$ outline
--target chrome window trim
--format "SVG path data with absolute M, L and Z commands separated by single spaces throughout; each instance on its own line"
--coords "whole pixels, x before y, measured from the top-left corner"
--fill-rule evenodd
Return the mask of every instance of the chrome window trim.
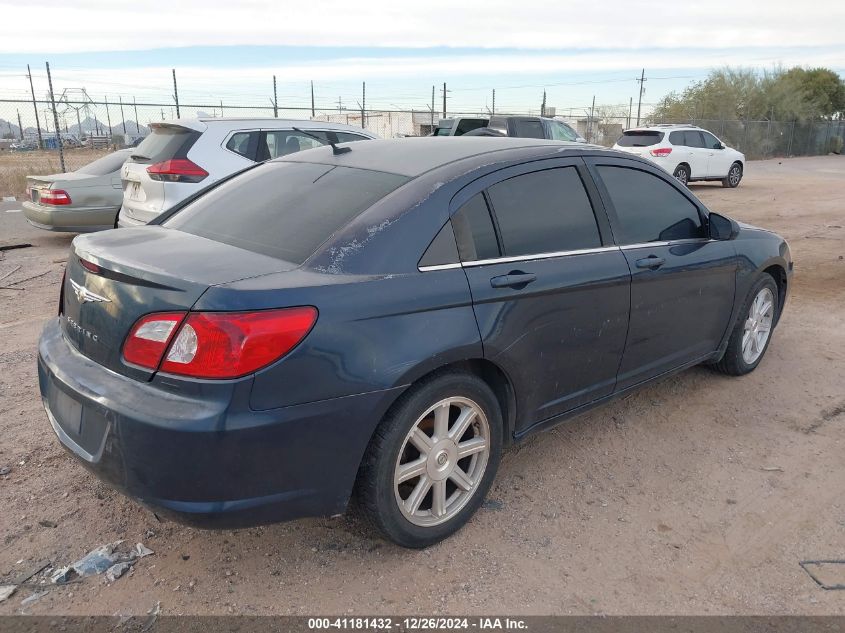
M 629 244 L 620 246 L 620 250 L 633 250 L 652 247 L 663 246 L 669 246 L 682 244 L 701 243 L 706 243 L 714 241 L 708 238 L 690 238 L 686 239 L 640 243 Z
M 437 265 L 418 266 L 418 270 L 421 272 L 435 271 L 453 269 L 462 267 L 461 263 L 457 263 L 453 263 Z
M 616 245 L 592 248 L 517 256 L 491 258 L 487 259 L 427 266 L 418 266 L 419 272 L 426 272 L 487 265 L 492 264 L 511 263 L 599 253 L 617 251 L 634 250 L 643 248 L 696 243 L 707 243 L 717 241 L 707 238 L 690 238 L 688 239 L 631 244 L 620 246 Z
M 493 258 L 463 262 L 462 265 L 466 267 L 480 266 L 489 264 L 518 262 L 547 259 L 580 255 L 616 251 L 620 250 L 618 246 L 609 246 L 592 248 L 525 255 Z

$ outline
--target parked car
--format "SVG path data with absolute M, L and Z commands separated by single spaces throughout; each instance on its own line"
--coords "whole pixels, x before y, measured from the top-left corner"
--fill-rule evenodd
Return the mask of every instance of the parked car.
M 139 144 L 122 170 L 123 201 L 117 226 L 124 227 L 145 224 L 166 210 L 216 181 L 255 163 L 326 144 L 374 139 L 378 137 L 367 131 L 347 125 L 323 122 L 276 119 L 220 118 L 203 117 L 151 124 L 151 133 Z
M 645 159 L 584 145 L 514 138 L 452 139 L 418 138 L 355 143 L 343 154 L 324 148 L 293 154 L 251 168 L 142 227 L 77 237 L 72 244 L 57 317 L 47 323 L 39 342 L 39 383 L 48 418 L 61 443 L 104 480 L 165 516 L 208 527 L 231 527 L 343 512 L 353 490 L 366 514 L 387 537 L 405 547 L 425 547 L 459 529 L 479 507 L 495 476 L 503 448 L 593 407 L 692 365 L 707 363 L 730 375 L 746 374 L 759 366 L 784 307 L 793 267 L 788 244 L 777 235 L 711 212 L 675 179 Z
M 525 138 L 532 138 L 587 143 L 586 139 L 582 137 L 570 126 L 564 122 L 554 118 L 525 116 L 492 116 L 487 127 L 506 136 Z
M 41 176 L 27 176 L 27 200 L 22 204 L 24 216 L 34 227 L 54 231 L 85 232 L 114 228 L 123 197 L 120 178 L 120 169 L 131 153 L 131 149 L 123 149 L 108 154 L 72 172 Z
M 489 119 L 477 117 L 458 117 L 450 118 L 440 119 L 437 126 L 433 131 L 432 136 L 460 136 L 477 129 L 481 128 L 485 128 L 488 124 Z
M 736 188 L 742 179 L 745 161 L 745 156 L 740 152 L 727 146 L 709 131 L 690 125 L 657 125 L 648 127 L 625 130 L 614 146 L 615 149 L 649 159 L 677 178 L 684 185 L 694 181 L 720 181 L 724 187 Z

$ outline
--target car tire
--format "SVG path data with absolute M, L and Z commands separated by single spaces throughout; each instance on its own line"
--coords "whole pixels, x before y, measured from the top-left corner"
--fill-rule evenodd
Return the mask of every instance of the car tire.
M 450 371 L 434 376 L 400 397 L 379 425 L 365 453 L 356 484 L 356 501 L 365 518 L 388 539 L 401 546 L 409 548 L 424 548 L 442 540 L 460 529 L 481 505 L 495 476 L 501 454 L 503 421 L 497 399 L 488 384 L 470 373 Z
M 712 366 L 724 374 L 737 376 L 746 374 L 754 370 L 760 363 L 767 349 L 779 315 L 779 294 L 777 285 L 770 275 L 764 273 L 753 285 L 744 303 L 731 335 L 724 356 Z M 767 308 L 767 302 L 772 304 Z
M 738 162 L 734 162 L 729 169 L 728 176 L 721 181 L 724 188 L 736 188 L 739 184 L 743 175 L 743 166 Z
M 673 173 L 674 177 L 685 186 L 688 186 L 691 174 L 689 166 L 685 164 L 679 164 Z

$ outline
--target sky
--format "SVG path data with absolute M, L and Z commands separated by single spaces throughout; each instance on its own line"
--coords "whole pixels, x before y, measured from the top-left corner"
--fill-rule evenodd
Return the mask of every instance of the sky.
M 645 109 L 668 93 L 705 77 L 709 70 L 725 65 L 770 69 L 777 66 L 827 66 L 845 75 L 845 2 L 834 0 L 785 1 L 709 0 L 705 3 L 656 2 L 641 0 L 604 0 L 599 5 L 581 2 L 523 3 L 490 0 L 410 2 L 371 0 L 367 3 L 329 0 L 321 2 L 244 0 L 183 0 L 150 8 L 149 2 L 109 0 L 40 0 L 12 3 L 0 0 L 0 99 L 29 99 L 26 65 L 31 64 L 36 94 L 41 99 L 48 91 L 44 62 L 50 61 L 56 95 L 66 88 L 85 88 L 92 98 L 172 104 L 172 71 L 175 67 L 181 103 L 270 106 L 275 75 L 280 106 L 309 107 L 312 80 L 318 109 L 357 108 L 362 99 L 362 82 L 366 82 L 367 108 L 427 110 L 434 85 L 436 109 L 442 108 L 442 84 L 446 81 L 448 109 L 453 112 L 484 112 L 492 106 L 492 90 L 496 89 L 496 111 L 537 112 L 545 89 L 548 103 L 563 114 L 583 114 L 592 102 L 626 111 L 631 97 L 636 109 L 640 72 L 645 69 Z

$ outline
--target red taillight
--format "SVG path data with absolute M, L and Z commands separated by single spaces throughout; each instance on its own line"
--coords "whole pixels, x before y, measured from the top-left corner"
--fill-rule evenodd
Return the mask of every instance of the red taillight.
M 172 159 L 150 165 L 146 170 L 149 175 L 153 180 L 162 181 L 196 183 L 201 181 L 208 176 L 208 172 L 190 160 L 186 159 Z
M 144 316 L 135 323 L 124 344 L 123 351 L 123 357 L 128 362 L 152 370 L 157 369 L 162 358 L 179 325 L 184 320 L 186 312 L 175 312 L 173 313 L 157 313 Z
M 133 327 L 124 345 L 124 358 L 132 364 L 173 374 L 202 378 L 219 379 L 235 378 L 249 374 L 279 359 L 293 349 L 309 333 L 317 318 L 317 310 L 311 306 L 252 312 L 201 312 L 189 313 L 186 319 L 184 313 L 151 314 L 140 319 Z
M 39 203 L 51 205 L 71 205 L 71 199 L 69 195 L 66 191 L 58 189 L 54 190 L 48 189 L 44 189 L 39 192 Z
M 101 274 L 102 270 L 98 265 L 84 259 L 79 258 L 79 262 L 81 266 L 90 272 L 96 274 Z
M 672 148 L 668 147 L 660 148 L 650 150 L 650 154 L 655 157 L 663 157 L 667 156 L 672 153 Z

